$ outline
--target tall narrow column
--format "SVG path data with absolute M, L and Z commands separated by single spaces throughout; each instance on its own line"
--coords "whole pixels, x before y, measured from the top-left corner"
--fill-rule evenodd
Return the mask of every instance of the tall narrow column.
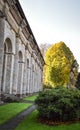
M 2 77 L 2 73 L 3 63 L 4 49 L 4 31 L 5 19 L 4 18 L 0 18 L 0 103 L 1 101 L 1 87 Z
M 4 75 L 5 73 L 4 78 L 4 89 L 6 93 L 11 94 L 12 94 L 12 86 L 13 72 L 13 66 L 14 60 L 14 56 L 10 54 L 7 54 L 6 57 L 7 57 L 6 60 L 7 58 L 6 63 L 5 70 Z
M 23 88 L 22 92 L 23 90 L 23 95 L 26 95 L 26 90 L 27 78 L 26 80 L 27 76 L 27 65 L 26 54 L 25 55 L 25 60 L 24 67 L 23 80 L 23 86 L 22 90 Z
M 23 75 L 24 67 L 23 56 L 21 51 L 20 50 L 18 56 L 19 54 L 18 58 L 19 56 L 18 63 L 18 73 L 17 86 L 17 94 L 18 96 L 22 96 L 22 92 L 23 80 Z

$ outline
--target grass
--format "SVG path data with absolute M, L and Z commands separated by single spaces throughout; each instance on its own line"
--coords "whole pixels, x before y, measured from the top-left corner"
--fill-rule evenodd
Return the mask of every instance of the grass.
M 15 130 L 45 130 L 43 129 L 48 130 L 80 130 L 80 123 L 76 123 L 68 125 L 52 126 L 49 126 L 42 124 L 37 121 L 37 111 L 35 111 L 31 114 L 20 123 Z
M 11 103 L 1 106 L 0 107 L 0 124 L 2 124 L 9 120 L 13 117 L 16 116 L 16 115 L 30 106 L 32 105 L 29 103 L 25 104 L 27 103 Z
M 34 95 L 33 95 L 25 97 L 24 100 L 35 101 L 35 100 L 38 95 L 38 94 Z

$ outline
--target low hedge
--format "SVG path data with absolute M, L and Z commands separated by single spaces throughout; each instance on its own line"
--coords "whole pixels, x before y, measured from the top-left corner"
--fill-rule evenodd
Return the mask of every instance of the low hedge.
M 37 109 L 39 112 L 39 117 L 41 118 L 45 118 L 49 120 L 57 121 L 61 121 L 63 122 L 68 121 L 72 121 L 77 119 L 78 121 L 80 118 L 80 91 L 76 89 L 74 90 L 75 89 L 71 89 L 67 88 L 69 89 L 62 87 L 57 87 L 59 88 L 55 88 L 51 90 L 48 90 L 40 92 L 39 95 L 35 101 L 35 102 L 37 105 Z

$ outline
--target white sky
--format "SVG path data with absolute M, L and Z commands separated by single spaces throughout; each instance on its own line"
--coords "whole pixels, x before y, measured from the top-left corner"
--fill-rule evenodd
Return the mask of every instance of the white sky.
M 58 42 L 61 41 L 65 42 L 68 47 L 70 48 L 74 55 L 77 60 L 77 61 L 80 66 L 80 0 L 19 0 L 23 9 L 27 19 L 33 32 L 33 33 L 38 44 L 45 43 L 53 44 Z

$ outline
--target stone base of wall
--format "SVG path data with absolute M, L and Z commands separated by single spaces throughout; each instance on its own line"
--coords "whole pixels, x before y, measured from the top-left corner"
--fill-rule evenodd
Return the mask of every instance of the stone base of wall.
M 0 101 L 0 105 L 1 105 L 5 102 L 2 101 Z
M 15 96 L 17 95 L 9 94 L 2 94 L 1 97 L 1 101 L 4 102 L 19 102 L 20 98 L 20 97 Z

